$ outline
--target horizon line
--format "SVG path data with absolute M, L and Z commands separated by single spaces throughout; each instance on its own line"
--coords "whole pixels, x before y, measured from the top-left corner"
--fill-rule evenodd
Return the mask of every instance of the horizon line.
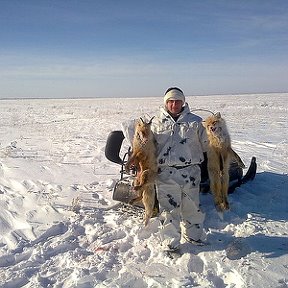
M 7 100 L 64 100 L 68 99 L 73 100 L 83 100 L 88 99 L 86 100 L 97 99 L 113 99 L 117 98 L 126 99 L 135 99 L 152 98 L 156 98 L 160 96 L 165 96 L 163 95 L 160 95 L 156 96 L 121 96 L 123 97 L 115 96 L 110 96 L 102 97 L 104 96 L 99 97 L 95 96 L 79 97 L 67 97 L 63 96 L 59 97 L 13 97 L 11 98 L 7 97 L 1 98 L 0 96 L 0 101 Z M 205 94 L 185 95 L 185 97 L 204 97 L 209 96 L 207 97 L 216 96 L 237 96 L 258 95 L 279 94 L 288 94 L 288 91 L 284 92 L 285 91 L 281 92 L 259 92 L 251 93 L 245 92 L 247 93 L 227 93 Z

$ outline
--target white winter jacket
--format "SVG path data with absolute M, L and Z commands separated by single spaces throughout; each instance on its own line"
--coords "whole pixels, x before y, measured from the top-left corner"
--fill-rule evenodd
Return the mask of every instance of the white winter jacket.
M 207 151 L 207 137 L 205 129 L 201 122 L 202 118 L 190 112 L 188 104 L 186 103 L 182 112 L 176 122 L 171 115 L 162 107 L 158 116 L 153 119 L 152 126 L 152 130 L 155 136 L 155 139 L 157 143 L 157 158 L 159 169 L 162 166 L 170 166 L 181 167 L 190 165 L 199 164 L 204 160 L 203 152 Z

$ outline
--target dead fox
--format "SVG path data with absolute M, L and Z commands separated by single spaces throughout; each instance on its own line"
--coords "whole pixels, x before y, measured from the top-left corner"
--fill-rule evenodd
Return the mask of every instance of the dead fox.
M 228 195 L 229 181 L 229 170 L 231 157 L 235 159 L 240 167 L 244 168 L 245 166 L 241 159 L 233 149 L 232 150 L 230 136 L 224 119 L 222 118 L 219 112 L 215 114 L 210 116 L 202 122 L 206 130 L 209 142 L 207 154 L 208 162 L 207 166 L 210 182 L 210 188 L 214 196 L 214 200 L 215 204 L 217 210 L 222 211 L 229 209 Z
M 146 226 L 150 218 L 152 217 L 155 200 L 155 180 L 157 173 L 156 150 L 155 142 L 153 134 L 151 128 L 152 118 L 149 122 L 145 122 L 141 117 L 136 123 L 134 136 L 132 146 L 132 153 L 129 158 L 125 166 L 127 174 L 133 165 L 136 170 L 136 177 L 133 184 L 134 190 L 138 192 L 138 197 L 132 200 L 132 204 L 142 200 L 145 208 L 145 215 L 144 222 Z

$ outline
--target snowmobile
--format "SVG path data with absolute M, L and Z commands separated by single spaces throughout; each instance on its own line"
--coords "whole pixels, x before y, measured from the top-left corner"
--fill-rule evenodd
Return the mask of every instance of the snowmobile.
M 120 179 L 116 183 L 114 187 L 113 192 L 112 199 L 123 203 L 130 204 L 133 199 L 136 198 L 135 192 L 133 188 L 133 182 L 136 175 L 136 170 L 128 175 L 125 170 L 125 165 L 131 152 L 131 146 L 121 159 L 120 154 L 122 143 L 125 138 L 124 133 L 120 130 L 110 132 L 107 139 L 105 149 L 105 155 L 108 160 L 121 166 L 120 173 Z M 236 188 L 249 181 L 253 180 L 256 174 L 257 167 L 256 158 L 252 157 L 249 168 L 243 177 L 243 170 L 238 164 L 235 160 L 231 160 L 229 171 L 229 188 L 228 193 L 233 193 Z M 210 189 L 208 173 L 207 166 L 207 156 L 204 152 L 204 161 L 200 164 L 201 172 L 200 192 L 205 193 L 209 193 Z M 140 203 L 135 203 L 136 206 L 143 207 Z M 155 199 L 156 207 L 158 203 L 157 199 Z

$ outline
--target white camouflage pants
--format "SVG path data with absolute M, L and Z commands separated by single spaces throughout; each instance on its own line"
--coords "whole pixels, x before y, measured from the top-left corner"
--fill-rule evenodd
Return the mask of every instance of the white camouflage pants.
M 180 246 L 181 234 L 185 238 L 189 238 L 196 241 L 201 238 L 203 231 L 203 224 L 205 216 L 201 211 L 199 207 L 199 189 L 201 178 L 201 171 L 199 165 L 194 165 L 180 169 L 169 167 L 161 168 L 160 172 L 157 179 L 157 193 L 160 209 L 160 220 L 162 224 L 161 236 L 163 245 L 170 245 L 174 247 Z

